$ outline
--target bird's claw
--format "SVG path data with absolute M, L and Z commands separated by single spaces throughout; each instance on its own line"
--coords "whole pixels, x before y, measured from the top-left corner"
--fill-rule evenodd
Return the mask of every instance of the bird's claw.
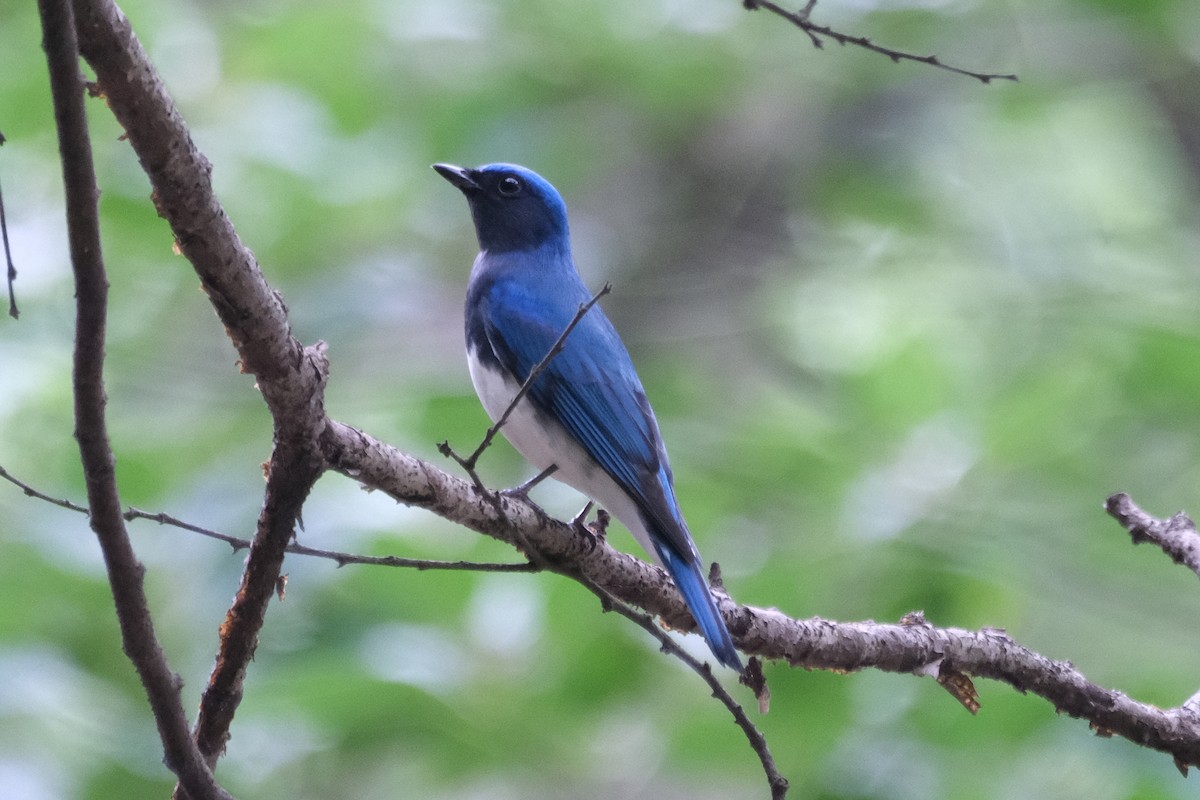
M 604 541 L 610 516 L 604 509 L 597 509 L 595 522 L 589 524 L 585 524 L 585 519 L 593 504 L 589 502 L 579 514 L 572 521 L 573 528 L 586 538 L 589 544 L 588 553 L 593 553 L 600 542 Z

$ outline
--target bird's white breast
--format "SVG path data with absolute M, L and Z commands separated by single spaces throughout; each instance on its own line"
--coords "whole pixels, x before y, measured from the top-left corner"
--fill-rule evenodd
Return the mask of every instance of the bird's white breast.
M 658 559 L 636 505 L 616 483 L 588 454 L 561 424 L 535 409 L 526 397 L 516 406 L 500 430 L 519 453 L 540 472 L 555 464 L 557 468 L 552 477 L 576 489 L 610 513 L 626 526 L 654 561 Z M 468 363 L 473 385 L 489 417 L 495 422 L 503 415 L 520 389 L 520 384 L 508 374 L 488 367 L 481 363 L 473 349 L 468 349 Z

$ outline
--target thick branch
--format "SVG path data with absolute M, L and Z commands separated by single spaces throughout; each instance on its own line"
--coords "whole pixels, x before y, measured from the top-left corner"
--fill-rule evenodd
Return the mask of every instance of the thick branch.
M 279 575 L 285 549 L 300 518 L 302 504 L 324 467 L 317 442 L 324 423 L 323 392 L 328 367 L 323 346 L 305 347 L 292 335 L 283 300 L 266 282 L 252 253 L 243 245 L 212 190 L 210 164 L 194 144 L 185 123 L 121 11 L 108 0 L 75 0 L 82 52 L 96 72 L 97 83 L 124 129 L 151 183 L 158 211 L 169 223 L 181 251 L 191 263 L 240 355 L 243 371 L 252 373 L 274 419 L 275 446 L 269 463 L 265 499 L 241 587 L 221 629 L 220 652 L 203 699 L 196 734 L 208 764 L 215 764 L 229 736 L 229 726 L 242 695 L 243 679 Z
M 64 176 L 69 242 L 75 281 L 77 314 L 73 375 L 75 428 L 87 490 L 90 522 L 103 552 L 125 651 L 133 663 L 146 690 L 164 747 L 165 762 L 196 798 L 230 798 L 215 781 L 191 739 L 180 696 L 181 680 L 170 668 L 157 640 L 143 586 L 144 567 L 137 561 L 125 528 L 115 476 L 115 463 L 106 428 L 103 376 L 108 284 L 100 246 L 98 196 L 87 126 L 72 9 L 69 0 L 39 0 Z
M 180 251 L 191 262 L 240 355 L 243 371 L 255 375 L 269 405 L 304 404 L 311 394 L 297 381 L 279 380 L 302 368 L 303 354 L 290 329 L 282 299 L 267 284 L 251 251 L 243 245 L 212 190 L 210 163 L 196 147 L 179 112 L 121 9 L 108 0 L 75 0 L 81 51 L 96 73 L 97 84 L 124 130 L 153 188 L 153 198 L 160 215 L 169 222 Z
M 721 609 L 737 646 L 746 653 L 803 667 L 852 671 L 866 668 L 947 678 L 961 673 L 993 679 L 1046 699 L 1061 713 L 1089 720 L 1098 734 L 1119 736 L 1171 755 L 1179 765 L 1200 766 L 1200 711 L 1193 703 L 1166 710 L 1132 700 L 1122 693 L 1092 684 L 1068 662 L 1055 661 L 1017 644 L 1001 630 L 938 629 L 918 622 L 905 624 L 841 623 L 815 618 L 798 621 L 778 611 L 724 602 Z M 521 499 L 502 495 L 498 504 L 469 482 L 450 476 L 431 464 L 401 452 L 353 428 L 331 421 L 322 438 L 331 467 L 400 501 L 419 506 L 485 534 L 522 548 L 526 543 L 538 549 L 540 556 L 562 567 L 570 566 L 620 599 L 662 617 L 672 628 L 693 629 L 691 617 L 667 575 L 660 569 L 590 539 L 571 525 L 543 517 Z
M 245 674 L 255 651 L 270 599 L 275 593 L 285 553 L 308 493 L 325 467 L 320 452 L 314 448 L 278 440 L 276 448 L 267 467 L 268 475 L 266 495 L 240 588 L 221 628 L 220 645 L 215 665 L 202 699 L 196 730 L 196 739 L 209 766 L 214 767 L 225 747 L 235 712 L 242 699 Z

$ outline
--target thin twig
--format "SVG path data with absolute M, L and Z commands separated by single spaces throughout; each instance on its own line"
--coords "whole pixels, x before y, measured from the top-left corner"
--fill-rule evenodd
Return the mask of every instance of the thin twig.
M 6 480 L 20 488 L 25 495 L 36 498 L 60 507 L 86 515 L 90 514 L 89 509 L 66 499 L 61 499 L 50 496 L 36 489 L 15 477 L 2 466 L 0 466 L 0 478 Z
M 536 572 L 540 569 L 532 563 L 501 563 L 415 559 L 395 556 L 367 556 L 309 547 L 293 542 L 285 548 L 288 553 L 332 560 L 340 567 L 352 564 L 373 565 L 415 569 L 419 571 L 434 570 L 451 570 L 516 573 Z M 127 520 L 142 519 L 196 533 L 229 544 L 234 552 L 250 548 L 251 541 L 198 526 L 162 512 L 149 512 L 129 506 L 124 515 Z M 35 493 L 38 497 L 56 502 L 51 498 Z
M 483 488 L 475 469 L 478 459 L 490 445 L 535 381 L 548 366 L 554 358 L 562 352 L 566 339 L 588 312 L 604 296 L 611 292 L 613 286 L 607 282 L 586 302 L 581 304 L 571 320 L 546 354 L 533 368 L 523 382 L 520 388 L 501 416 L 488 430 L 480 443 L 468 457 L 462 458 L 452 449 L 447 440 L 439 444 L 439 452 L 452 459 L 466 470 L 478 487 Z
M 164 761 L 193 797 L 208 800 L 231 800 L 231 796 L 217 784 L 191 737 L 180 697 L 181 679 L 171 669 L 157 639 L 143 585 L 144 568 L 137 559 L 125 528 L 115 476 L 115 461 L 107 433 L 103 374 L 108 282 L 101 252 L 97 187 L 86 117 L 74 16 L 70 0 L 38 0 L 63 169 L 69 245 L 76 290 L 76 323 L 73 372 L 75 430 L 88 496 L 89 520 L 103 553 L 124 649 L 144 685 L 164 749 Z
M 285 549 L 288 553 L 332 560 L 340 567 L 353 564 L 372 565 L 415 569 L 419 571 L 452 570 L 500 573 L 528 573 L 540 571 L 541 567 L 531 562 L 482 562 L 417 559 L 395 556 L 368 556 L 309 547 L 293 542 Z M 191 523 L 164 512 L 150 512 L 130 506 L 122 515 L 126 521 L 140 519 L 191 532 L 226 543 L 236 552 L 247 549 L 251 546 L 252 541 L 223 533 Z M 0 477 L 20 488 L 25 495 L 88 516 L 89 509 L 69 500 L 57 498 L 40 491 L 19 479 L 0 465 Z
M 710 665 L 696 658 L 684 650 L 651 616 L 630 606 L 590 579 L 577 570 L 564 571 L 555 569 L 559 572 L 577 581 L 599 598 L 605 611 L 614 611 L 642 628 L 658 640 L 662 651 L 680 660 L 703 679 L 715 697 L 725 706 L 759 758 L 770 788 L 772 800 L 782 800 L 787 794 L 789 782 L 779 771 L 764 736 L 752 722 L 741 705 L 737 703 L 715 676 Z
M 17 276 L 17 271 L 13 262 L 7 228 L 6 216 L 3 198 L 2 189 L 0 189 L 0 237 L 2 237 L 7 265 L 7 286 L 10 305 L 9 310 L 10 316 L 15 319 L 19 318 L 19 312 L 15 298 L 14 284 Z M 0 145 L 5 140 L 0 133 Z
M 970 70 L 947 64 L 934 55 L 923 56 L 878 45 L 868 38 L 841 33 L 829 27 L 815 24 L 810 19 L 811 13 L 816 4 L 816 0 L 810 0 L 801 11 L 791 11 L 769 0 L 743 0 L 744 7 L 749 10 L 765 9 L 792 23 L 805 33 L 816 48 L 821 49 L 824 43 L 821 37 L 829 38 L 844 46 L 848 44 L 887 56 L 894 62 L 908 61 L 926 64 L 941 69 L 976 79 L 985 84 L 998 80 L 1018 82 L 1018 75 L 1011 73 L 992 73 Z

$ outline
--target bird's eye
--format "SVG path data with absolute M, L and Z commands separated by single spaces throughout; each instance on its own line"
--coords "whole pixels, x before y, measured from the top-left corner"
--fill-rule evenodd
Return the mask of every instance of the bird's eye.
M 522 184 L 516 177 L 508 176 L 501 179 L 498 184 L 498 190 L 502 195 L 509 196 L 515 196 L 522 190 Z

